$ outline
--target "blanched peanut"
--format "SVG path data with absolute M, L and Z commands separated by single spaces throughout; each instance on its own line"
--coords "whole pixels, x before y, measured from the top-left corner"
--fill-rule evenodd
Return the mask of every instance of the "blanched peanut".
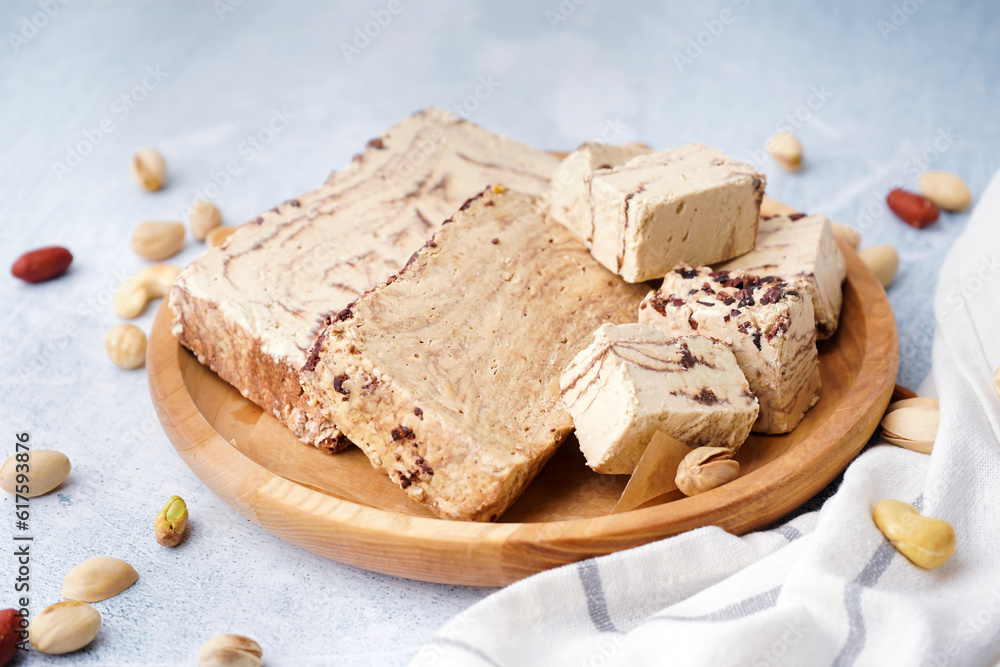
M 859 255 L 864 262 L 875 274 L 883 286 L 887 288 L 892 284 L 899 267 L 899 254 L 892 245 L 878 245 L 865 248 L 860 251 Z
M 941 208 L 950 211 L 963 211 L 971 204 L 972 196 L 967 184 L 957 175 L 942 171 L 927 171 L 921 175 L 918 181 L 918 186 L 924 195 Z

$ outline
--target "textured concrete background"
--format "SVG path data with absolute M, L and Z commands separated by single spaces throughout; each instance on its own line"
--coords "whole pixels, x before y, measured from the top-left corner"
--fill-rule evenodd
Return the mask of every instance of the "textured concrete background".
M 741 0 L 692 3 L 530 2 L 236 2 L 85 4 L 40 1 L 0 3 L 0 258 L 7 267 L 24 250 L 51 244 L 67 245 L 77 257 L 69 276 L 38 287 L 0 278 L 0 416 L 4 458 L 13 451 L 14 434 L 28 431 L 33 445 L 66 451 L 75 465 L 72 477 L 57 493 L 31 501 L 32 556 L 31 612 L 58 600 L 61 578 L 70 567 L 93 554 L 129 559 L 142 577 L 128 593 L 98 604 L 105 625 L 93 646 L 65 660 L 33 655 L 22 664 L 146 665 L 193 664 L 200 644 L 216 632 L 243 632 L 261 641 L 269 665 L 393 664 L 405 661 L 434 629 L 490 590 L 423 584 L 377 575 L 324 560 L 271 537 L 219 501 L 183 466 L 160 429 L 148 396 L 144 372 L 123 372 L 107 363 L 102 343 L 105 331 L 118 322 L 109 305 L 114 288 L 145 263 L 129 250 L 130 231 L 139 220 L 177 218 L 195 196 L 208 194 L 233 225 L 316 185 L 381 130 L 420 107 L 449 107 L 488 128 L 540 146 L 566 150 L 587 139 L 642 140 L 660 148 L 701 140 L 757 164 L 769 174 L 768 192 L 786 202 L 862 228 L 866 244 L 894 243 L 903 255 L 900 274 L 890 293 L 901 329 L 901 382 L 915 387 L 927 372 L 933 327 L 930 302 L 938 266 L 968 216 L 946 214 L 931 230 L 910 230 L 884 209 L 884 195 L 895 182 L 912 187 L 925 167 L 957 171 L 977 195 L 1000 164 L 1000 4 L 920 0 L 781 3 Z M 154 543 L 149 524 L 164 499 L 175 492 L 187 498 L 193 515 L 192 535 L 179 549 L 167 550 Z M 126 160 L 139 145 L 155 145 L 167 156 L 169 188 L 153 195 L 139 191 L 128 178 Z M 763 154 L 764 141 L 779 127 L 793 128 L 805 145 L 807 168 L 796 176 L 779 171 Z M 14 558 L 0 558 L 0 608 L 13 604 Z M 0 506 L 0 551 L 8 554 L 15 509 L 6 495 Z M 192 260 L 201 247 L 191 241 L 178 263 Z M 228 162 L 237 163 L 237 176 L 223 175 Z M 149 330 L 153 309 L 137 324 Z

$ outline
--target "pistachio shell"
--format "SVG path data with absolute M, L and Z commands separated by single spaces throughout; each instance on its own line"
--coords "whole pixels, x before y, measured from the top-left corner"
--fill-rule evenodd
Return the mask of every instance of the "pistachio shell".
M 739 476 L 739 463 L 732 459 L 732 451 L 727 448 L 715 447 L 701 447 L 693 450 L 684 458 L 678 467 L 675 479 L 676 486 L 686 495 L 690 496 L 705 492 L 735 479 Z
M 130 173 L 137 184 L 149 191 L 155 191 L 161 189 L 166 179 L 166 167 L 164 158 L 159 152 L 151 148 L 142 148 L 135 153 L 130 162 Z
M 258 667 L 263 664 L 262 659 L 262 650 L 258 643 L 251 639 L 241 635 L 227 634 L 221 634 L 213 637 L 202 646 L 199 655 L 199 667 Z
M 30 642 L 40 652 L 51 654 L 65 654 L 83 648 L 95 638 L 101 628 L 101 614 L 88 604 L 78 601 L 64 601 L 49 606 L 32 619 L 28 629 Z
M 917 442 L 931 442 L 935 440 L 940 418 L 940 411 L 934 408 L 914 406 L 901 408 L 885 415 L 881 423 L 885 436 Z
M 0 488 L 12 494 L 18 493 L 27 497 L 35 497 L 45 495 L 58 487 L 70 475 L 71 463 L 64 453 L 49 450 L 33 450 L 10 456 L 0 469 Z M 26 464 L 18 460 L 19 456 L 23 457 L 26 453 L 28 460 Z M 27 469 L 20 467 L 26 465 Z
M 132 586 L 138 579 L 138 573 L 130 564 L 120 559 L 109 557 L 93 557 L 82 562 L 70 570 L 64 578 L 61 592 L 66 599 L 88 602 L 98 602 L 117 595 Z
M 894 445 L 920 453 L 927 454 L 931 454 L 933 449 L 934 441 L 917 441 L 898 438 L 889 435 L 883 434 L 884 439 Z
M 899 409 L 909 407 L 923 407 L 935 409 L 939 409 L 939 402 L 937 398 L 931 397 L 916 397 L 914 398 L 904 399 L 891 403 L 887 408 L 886 415 Z

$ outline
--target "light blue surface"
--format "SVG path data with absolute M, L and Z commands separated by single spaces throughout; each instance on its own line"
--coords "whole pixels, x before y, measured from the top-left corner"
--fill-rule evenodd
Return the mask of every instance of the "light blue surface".
M 930 302 L 938 265 L 968 216 L 947 214 L 930 230 L 910 230 L 884 209 L 884 195 L 897 180 L 912 189 L 923 166 L 958 172 L 978 195 L 1000 163 L 1000 7 L 996 3 L 918 2 L 765 3 L 754 0 L 690 3 L 443 3 L 387 2 L 219 3 L 102 5 L 16 2 L 0 6 L 0 265 L 9 266 L 22 251 L 48 244 L 66 244 L 77 257 L 69 276 L 39 287 L 0 278 L 0 422 L 6 457 L 13 449 L 14 432 L 29 431 L 35 446 L 63 450 L 75 464 L 71 479 L 58 493 L 31 501 L 33 545 L 31 611 L 58 600 L 62 574 L 82 559 L 97 554 L 122 556 L 140 570 L 140 582 L 125 594 L 98 604 L 105 625 L 93 646 L 67 660 L 34 656 L 23 664 L 143 665 L 193 663 L 200 644 L 216 632 L 241 632 L 261 641 L 269 665 L 390 664 L 404 662 L 441 623 L 490 591 L 403 581 L 326 561 L 271 537 L 219 501 L 183 466 L 158 426 L 142 372 L 121 372 L 106 361 L 102 336 L 118 321 L 108 305 L 115 286 L 145 263 L 129 250 L 130 230 L 142 219 L 176 219 L 198 191 L 212 196 L 233 225 L 318 184 L 385 127 L 428 104 L 457 109 L 488 128 L 543 147 L 570 149 L 585 139 L 642 140 L 660 148 L 701 140 L 761 166 L 769 175 L 768 192 L 794 205 L 861 227 L 866 244 L 893 243 L 903 256 L 899 276 L 890 293 L 901 331 L 901 383 L 916 387 L 928 369 L 933 325 Z M 194 518 L 190 539 L 173 551 L 152 540 L 151 521 L 164 499 L 175 492 L 187 498 Z M 155 145 L 169 161 L 170 187 L 155 195 L 137 190 L 125 167 L 134 148 Z M 790 124 L 805 145 L 807 168 L 789 175 L 761 156 L 764 142 L 780 124 Z M 341 47 L 373 20 L 372 10 L 388 23 L 348 63 Z M 7 552 L 14 504 L 5 496 L 0 509 L 0 547 Z M 97 145 L 69 171 L 57 166 L 80 143 Z M 13 604 L 12 584 L 0 582 L 0 607 Z M 218 175 L 232 160 L 240 172 L 227 183 Z M 178 263 L 193 260 L 201 247 L 191 241 Z M 0 573 L 11 583 L 14 560 L 5 558 Z M 262 133 L 260 151 L 244 141 Z M 102 123 L 113 132 L 95 141 Z M 137 322 L 148 331 L 152 311 Z

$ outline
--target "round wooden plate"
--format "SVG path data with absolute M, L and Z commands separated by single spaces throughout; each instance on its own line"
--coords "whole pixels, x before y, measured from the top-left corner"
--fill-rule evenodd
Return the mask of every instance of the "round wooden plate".
M 301 443 L 271 415 L 266 414 L 200 363 L 170 335 L 170 310 L 162 304 L 152 331 L 147 360 L 151 394 L 164 430 L 187 465 L 222 499 L 274 535 L 325 557 L 370 570 L 421 580 L 458 584 L 500 586 L 552 567 L 648 543 L 701 526 L 717 525 L 737 535 L 767 525 L 809 500 L 847 466 L 873 433 L 893 391 L 898 365 L 898 339 L 892 310 L 882 286 L 853 250 L 841 244 L 848 266 L 840 330 L 819 346 L 823 387 L 821 399 L 794 432 L 781 436 L 752 436 L 738 453 L 743 472 L 741 478 L 704 494 L 610 515 L 629 477 L 600 475 L 588 470 L 574 440 L 565 443 L 513 507 L 496 524 L 468 523 L 436 519 L 371 465 L 357 447 L 332 456 Z

